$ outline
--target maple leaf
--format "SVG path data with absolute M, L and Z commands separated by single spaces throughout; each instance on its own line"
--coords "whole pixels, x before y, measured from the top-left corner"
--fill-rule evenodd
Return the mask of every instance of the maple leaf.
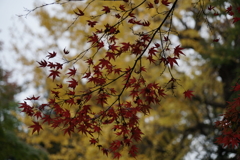
M 99 65 L 101 65 L 101 68 L 108 67 L 108 66 L 112 66 L 110 62 L 107 60 L 103 58 L 98 61 L 100 61 Z
M 108 155 L 109 150 L 105 148 L 102 148 L 103 154 L 106 154 L 107 157 Z
M 44 115 L 43 119 L 42 117 L 43 122 L 42 123 L 48 122 L 46 123 L 50 124 L 52 121 L 52 119 L 50 115 Z
M 164 89 L 159 88 L 158 90 L 158 94 L 163 97 L 167 94 L 164 93 Z
M 170 65 L 172 69 L 174 62 L 177 66 L 178 64 L 176 60 L 177 58 L 176 57 L 172 58 L 168 56 L 167 59 L 167 61 Z
M 238 83 L 234 86 L 233 91 L 235 91 L 235 92 L 240 90 L 240 83 L 239 85 Z
M 96 25 L 97 21 L 93 21 L 87 20 L 89 26 L 94 27 Z
M 115 45 L 115 44 L 111 45 L 109 47 L 110 51 L 111 49 L 114 53 L 114 51 L 118 51 L 117 47 L 120 47 Z
M 108 89 L 110 90 L 111 94 L 116 94 L 116 90 L 113 88 Z
M 74 127 L 70 125 L 70 126 L 64 129 L 63 128 L 64 134 L 64 136 L 67 132 L 69 136 L 71 136 L 71 132 L 74 132 Z
M 120 18 L 122 17 L 118 14 L 115 14 L 115 17 L 119 19 Z
M 227 7 L 226 12 L 229 13 L 232 11 L 232 6 L 230 5 L 231 6 Z
M 54 66 L 53 62 L 49 62 L 47 66 L 51 68 L 55 68 L 55 64 Z
M 57 70 L 60 69 L 62 69 L 63 64 L 56 62 L 55 66 Z
M 146 58 L 148 59 L 150 63 L 154 63 L 155 64 L 154 62 L 157 60 L 153 59 L 154 58 L 150 55 Z
M 179 58 L 180 54 L 186 55 L 180 50 L 184 49 L 185 48 L 181 48 L 179 44 L 178 46 L 174 48 L 174 56 L 175 56 Z
M 135 18 L 136 18 L 134 13 L 130 12 L 132 13 L 129 13 L 129 16 Z
M 46 60 L 41 60 L 43 61 L 38 62 L 40 66 L 38 67 L 46 67 L 47 65 L 47 64 Z
M 118 152 L 115 152 L 114 154 L 114 158 L 113 156 L 114 160 L 115 158 L 119 159 L 121 156 L 122 155 Z
M 58 78 L 60 73 L 60 72 L 56 70 L 50 70 L 51 73 L 50 73 L 48 77 L 51 77 L 52 75 L 53 82 L 57 76 Z
M 55 52 L 52 53 L 48 52 L 49 54 L 49 55 L 45 57 L 50 57 L 48 59 L 55 57 L 57 53 Z
M 169 40 L 168 36 L 165 37 L 164 35 L 164 41 L 169 41 Z
M 97 100 L 97 104 L 100 104 L 102 106 L 105 104 L 107 104 L 107 98 L 110 97 L 108 94 L 104 93 L 100 94 L 99 93 Z
M 93 32 L 93 36 L 90 36 L 87 38 L 91 39 L 87 42 L 92 42 L 93 44 L 98 42 L 98 36 L 94 33 Z
M 68 87 L 75 89 L 78 84 L 78 83 L 75 79 L 71 78 L 73 80 L 69 81 L 68 80 L 69 84 Z
M 157 48 L 161 46 L 160 45 L 159 43 L 155 43 L 155 47 Z
M 153 48 L 150 48 L 148 53 L 150 56 L 154 56 L 152 55 L 156 56 L 157 49 L 156 51 L 155 48 L 156 47 L 151 47 Z
M 141 139 L 141 135 L 143 134 L 139 128 L 137 127 L 133 127 L 131 131 L 132 133 L 131 138 L 132 138 L 136 141 L 140 141 Z
M 154 0 L 154 3 L 157 4 L 159 3 L 159 0 Z
M 105 42 L 101 41 L 97 43 L 96 47 L 99 49 L 103 47 L 104 47 L 104 43 Z
M 214 39 L 213 42 L 218 42 L 219 41 L 219 37 L 218 39 Z
M 20 112 L 24 112 L 28 115 L 31 116 L 33 116 L 34 112 L 33 109 L 34 108 L 29 105 L 24 101 L 24 103 L 18 103 L 22 105 L 18 107 L 21 108 L 22 108 L 24 109 Z
M 129 50 L 131 46 L 132 45 L 128 42 L 129 43 L 122 42 L 124 43 L 120 43 L 124 46 L 121 47 L 121 50 L 124 52 Z
M 124 5 L 120 5 L 119 8 L 123 11 L 125 11 L 125 6 Z
M 94 132 L 100 133 L 101 132 L 101 128 L 97 126 L 94 126 Z
M 167 6 L 172 2 L 168 2 L 168 0 L 163 0 L 161 1 L 163 5 Z
M 105 11 L 106 15 L 108 13 L 110 13 L 110 8 L 107 6 L 102 6 L 105 8 L 101 11 Z
M 119 75 L 120 73 L 121 71 L 122 73 L 121 68 L 116 68 L 115 70 L 114 68 L 114 73 Z
M 94 138 L 92 138 L 88 141 L 90 141 L 90 143 L 95 145 L 95 144 L 99 142 Z
M 211 10 L 215 8 L 215 7 L 210 5 L 209 7 L 208 5 L 208 10 Z
M 154 8 L 153 4 L 149 2 L 147 8 L 152 9 L 150 8 Z
M 89 66 L 92 65 L 93 65 L 93 60 L 90 58 L 86 60 L 86 62 Z
M 115 151 L 121 147 L 122 143 L 122 141 L 118 140 L 116 140 L 112 142 L 110 147 L 111 151 Z
M 78 10 L 78 12 L 76 12 L 74 11 L 75 14 L 79 16 L 83 16 L 84 14 L 84 12 L 77 8 Z
M 69 74 L 69 78 L 71 76 L 74 76 L 75 75 L 77 70 L 76 70 L 74 66 L 73 69 L 69 69 L 70 71 L 66 74 Z
M 135 158 L 137 156 L 138 148 L 137 149 L 136 145 L 132 145 L 130 148 L 129 153 L 131 156 Z
M 37 111 L 34 115 L 37 119 L 40 118 L 42 118 L 42 113 L 39 111 Z
M 37 131 L 39 135 L 39 131 L 42 129 L 43 129 L 41 125 L 40 126 L 39 122 L 37 122 L 33 121 L 34 125 L 29 126 L 29 128 L 33 128 L 32 134 Z
M 234 17 L 233 19 L 233 23 L 237 23 L 236 22 L 240 21 L 240 17 Z
M 146 21 L 142 22 L 142 25 L 145 26 L 149 26 L 150 24 L 150 22 L 149 21 Z
M 91 76 L 91 72 L 89 72 L 85 73 L 85 75 L 81 78 L 89 78 Z
M 64 54 L 69 54 L 69 51 L 67 49 L 66 51 L 64 47 L 63 53 L 64 51 Z
M 33 96 L 28 98 L 28 97 L 24 100 L 38 100 L 40 96 L 36 97 L 33 95 Z
M 186 98 L 192 99 L 190 98 L 194 96 L 192 93 L 194 91 L 188 90 L 184 92 L 185 99 Z

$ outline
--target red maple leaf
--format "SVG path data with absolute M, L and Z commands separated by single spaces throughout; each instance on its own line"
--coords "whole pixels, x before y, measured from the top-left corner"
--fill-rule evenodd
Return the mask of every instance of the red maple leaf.
M 153 4 L 149 2 L 147 8 L 152 9 L 150 8 L 154 8 Z
M 180 50 L 184 49 L 185 48 L 181 48 L 179 44 L 178 46 L 174 48 L 174 56 L 175 56 L 179 58 L 180 54 L 186 55 Z
M 110 60 L 107 60 L 103 58 L 98 61 L 100 61 L 99 65 L 101 65 L 101 68 L 108 67 L 108 66 L 112 66 L 110 62 L 108 61 Z
M 240 17 L 234 17 L 233 19 L 233 23 L 237 23 L 236 22 L 240 21 Z
M 52 62 L 48 62 L 48 65 L 47 66 L 51 68 L 55 68 L 55 64 Z
M 120 73 L 121 71 L 122 73 L 121 68 L 116 68 L 115 70 L 114 68 L 114 73 L 119 75 Z
M 64 47 L 63 53 L 64 51 L 64 54 L 69 54 L 69 51 L 67 49 L 66 51 Z
M 40 118 L 42 118 L 42 113 L 39 111 L 37 111 L 34 115 L 37 119 Z
M 172 58 L 171 57 L 167 57 L 167 61 L 170 65 L 172 69 L 174 62 L 177 66 L 178 64 L 176 60 L 177 58 L 176 57 Z
M 47 64 L 46 60 L 41 60 L 43 61 L 38 62 L 40 66 L 38 67 L 46 67 L 47 65 Z
M 122 141 L 118 140 L 116 140 L 112 142 L 110 147 L 111 151 L 115 151 L 121 147 L 122 143 Z
M 169 41 L 169 40 L 168 36 L 164 36 L 164 41 Z
M 120 5 L 119 8 L 123 11 L 125 11 L 125 6 L 124 5 Z
M 76 70 L 74 66 L 73 69 L 69 69 L 70 71 L 66 74 L 69 74 L 69 78 L 71 76 L 74 76 L 75 75 L 77 70 Z
M 137 156 L 138 148 L 137 149 L 136 145 L 132 145 L 130 148 L 129 153 L 131 156 L 135 158 Z
M 164 89 L 159 88 L 158 90 L 158 94 L 163 97 L 167 94 L 164 93 Z
M 152 47 L 151 49 L 150 47 L 148 54 L 152 56 L 154 55 L 155 57 L 156 55 L 157 50 L 155 50 L 155 47 Z
M 57 53 L 55 52 L 52 53 L 48 52 L 49 54 L 49 55 L 45 57 L 50 57 L 48 59 L 55 57 Z
M 95 144 L 99 142 L 94 138 L 92 138 L 88 141 L 90 141 L 90 143 L 95 145 Z
M 98 36 L 94 33 L 93 32 L 93 36 L 90 36 L 87 38 L 91 39 L 87 42 L 92 42 L 93 44 L 98 42 Z
M 93 65 L 93 60 L 90 58 L 86 60 L 86 62 L 89 66 L 92 65 Z
M 60 73 L 60 72 L 56 70 L 50 70 L 51 73 L 50 73 L 48 77 L 51 77 L 52 75 L 53 82 L 57 76 L 58 78 Z
M 218 39 L 214 39 L 213 42 L 219 42 L 219 37 Z
M 87 20 L 89 26 L 94 27 L 96 25 L 97 21 L 93 21 Z
M 78 83 L 75 79 L 71 78 L 73 80 L 69 81 L 68 80 L 69 84 L 68 87 L 75 89 L 78 84 Z
M 129 42 L 127 43 L 124 42 L 120 44 L 124 45 L 121 47 L 121 51 L 123 51 L 124 52 L 129 50 L 131 46 L 131 44 Z
M 110 13 L 110 8 L 107 6 L 102 6 L 105 8 L 101 11 L 105 11 L 106 15 L 108 13 Z
M 188 90 L 184 92 L 185 99 L 186 98 L 192 99 L 190 98 L 194 96 L 192 93 L 194 91 Z
M 240 83 L 239 85 L 238 83 L 234 86 L 233 91 L 235 91 L 235 92 L 240 90 Z
M 34 125 L 29 126 L 29 128 L 33 128 L 32 134 L 37 131 L 39 133 L 40 130 L 43 129 L 41 125 L 40 126 L 39 122 L 37 122 L 33 121 Z
M 109 150 L 105 148 L 102 148 L 103 155 L 104 154 L 106 154 L 107 157 L 108 155 Z
M 215 8 L 215 7 L 210 5 L 208 8 L 208 10 L 211 10 Z
M 119 19 L 120 18 L 122 17 L 118 14 L 115 14 L 115 17 Z
M 154 0 L 154 3 L 157 4 L 159 3 L 159 0 Z
M 52 119 L 50 115 L 44 115 L 43 119 L 42 117 L 43 122 L 42 123 L 48 122 L 46 123 L 50 124 L 52 120 Z
M 161 1 L 163 5 L 167 6 L 172 2 L 168 2 L 168 0 L 163 0 Z
M 81 78 L 89 78 L 91 76 L 91 72 L 89 72 L 85 73 L 85 75 Z
M 36 97 L 33 95 L 33 96 L 28 98 L 28 97 L 24 100 L 38 100 L 40 96 Z
M 78 10 L 78 12 L 76 12 L 74 11 L 75 14 L 79 16 L 83 16 L 84 14 L 84 12 L 77 8 Z
M 118 152 L 115 152 L 114 154 L 114 158 L 113 156 L 114 160 L 115 158 L 119 159 L 121 156 L 122 155 Z

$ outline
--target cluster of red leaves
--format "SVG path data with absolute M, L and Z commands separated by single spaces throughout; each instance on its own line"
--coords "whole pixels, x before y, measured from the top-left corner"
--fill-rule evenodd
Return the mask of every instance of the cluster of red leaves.
M 226 109 L 226 113 L 224 114 L 223 115 L 223 119 L 219 121 L 215 122 L 216 126 L 221 130 L 221 134 L 217 139 L 216 143 L 221 144 L 225 147 L 235 148 L 239 146 L 240 140 L 240 94 L 237 95 L 239 96 L 232 101 L 228 102 L 228 105 Z M 233 89 L 234 92 L 236 92 L 240 91 L 240 84 L 236 84 L 236 85 Z
M 140 141 L 143 134 L 138 123 L 139 119 L 138 114 L 149 114 L 152 104 L 159 104 L 162 99 L 166 97 L 166 90 L 169 89 L 173 90 L 177 81 L 172 74 L 170 80 L 166 83 L 162 84 L 155 82 L 148 82 L 145 77 L 147 70 L 146 66 L 142 66 L 142 61 L 148 62 L 148 65 L 162 65 L 170 71 L 175 65 L 179 65 L 176 61 L 180 59 L 180 55 L 184 55 L 183 50 L 180 46 L 171 47 L 168 34 L 161 36 L 163 46 L 157 43 L 153 43 L 156 33 L 160 32 L 162 24 L 156 29 L 149 32 L 143 32 L 134 35 L 138 38 L 133 42 L 120 42 L 117 37 L 119 30 L 119 24 L 124 22 L 133 25 L 139 25 L 142 27 L 148 27 L 150 22 L 137 19 L 133 12 L 135 8 L 127 9 L 125 5 L 120 5 L 119 10 L 114 8 L 116 19 L 120 21 L 115 25 L 105 24 L 103 28 L 99 28 L 88 37 L 88 42 L 91 46 L 90 48 L 98 51 L 102 51 L 107 47 L 107 51 L 100 54 L 104 54 L 101 59 L 96 59 L 94 55 L 84 60 L 87 67 L 87 72 L 74 67 L 68 68 L 65 74 L 63 69 L 64 65 L 77 59 L 69 60 L 63 63 L 49 61 L 57 56 L 57 52 L 48 53 L 47 60 L 43 60 L 39 62 L 39 67 L 46 68 L 49 72 L 49 77 L 54 81 L 59 78 L 64 78 L 63 83 L 56 82 L 56 86 L 51 91 L 51 97 L 46 104 L 34 103 L 40 99 L 34 96 L 25 99 L 24 103 L 20 103 L 22 111 L 33 118 L 32 133 L 42 130 L 42 124 L 46 124 L 53 128 L 61 128 L 64 134 L 81 133 L 90 137 L 89 141 L 92 145 L 96 145 L 105 155 L 112 154 L 114 158 L 121 158 L 120 150 L 124 147 L 129 147 L 129 156 L 136 157 L 138 149 L 135 143 Z M 109 146 L 105 146 L 100 142 L 98 138 L 101 134 L 103 126 L 112 124 L 114 126 L 111 131 L 117 136 Z M 123 66 L 117 66 L 116 62 L 123 53 L 135 58 L 133 64 L 127 68 Z M 95 25 L 100 22 L 89 19 L 86 25 L 94 29 Z M 110 14 L 113 10 L 107 6 L 103 6 L 102 10 L 103 14 Z M 182 94 L 187 98 L 191 99 L 193 95 L 191 90 L 187 90 Z M 92 111 L 93 103 L 102 109 L 97 113 Z M 74 13 L 78 16 L 86 16 L 82 10 L 78 9 Z M 146 3 L 149 9 L 158 4 L 159 0 L 154 0 L 154 4 Z M 118 86 L 111 85 L 116 81 L 120 81 L 122 84 L 120 91 Z M 162 4 L 167 6 L 171 3 L 167 0 L 161 0 Z M 82 83 L 80 83 L 81 79 L 87 81 L 86 87 L 81 87 Z M 122 100 L 122 94 L 132 99 L 127 101 Z M 177 2 L 176 1 L 166 16 L 169 16 Z M 69 52 L 64 48 L 63 52 L 68 56 Z M 108 41 L 107 46 L 103 41 Z M 25 101 L 31 101 L 30 105 Z M 78 88 L 87 88 L 82 90 Z M 128 0 L 123 1 L 128 3 Z
M 235 23 L 239 21 L 240 21 L 240 17 L 236 17 L 237 13 L 236 15 L 236 11 L 239 15 L 240 11 L 240 6 L 236 7 L 235 10 L 233 8 L 231 4 L 230 6 L 226 8 L 226 13 L 232 17 L 233 17 L 232 20 L 233 18 L 233 23 Z M 219 14 L 215 8 L 215 7 L 210 5 L 209 7 L 208 5 L 208 10 L 210 11 L 214 11 L 214 16 L 218 16 Z

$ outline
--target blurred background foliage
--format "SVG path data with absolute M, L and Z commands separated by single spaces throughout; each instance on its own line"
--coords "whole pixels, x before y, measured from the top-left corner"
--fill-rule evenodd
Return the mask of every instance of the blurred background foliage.
M 179 79 L 178 84 L 173 84 L 176 88 L 172 94 L 172 89 L 166 92 L 167 96 L 157 105 L 152 106 L 151 112 L 148 116 L 139 115 L 141 128 L 144 134 L 142 141 L 138 144 L 139 152 L 138 160 L 174 160 L 187 159 L 220 160 L 235 159 L 238 151 L 224 148 L 214 143 L 220 131 L 213 125 L 224 111 L 227 101 L 231 99 L 231 89 L 239 77 L 240 61 L 240 32 L 239 23 L 233 24 L 224 12 L 217 17 L 213 17 L 211 13 L 207 13 L 208 17 L 198 13 L 202 11 L 197 6 L 202 5 L 207 8 L 208 4 L 202 4 L 200 0 L 194 9 L 193 5 L 196 1 L 179 0 L 174 16 L 172 29 L 177 32 L 171 32 L 170 39 L 174 38 L 173 45 L 181 44 L 186 55 L 179 64 L 180 68 L 175 68 L 172 72 L 176 79 Z M 49 92 L 55 85 L 52 81 L 47 79 L 48 71 L 39 68 L 36 62 L 41 60 L 47 53 L 54 51 L 66 58 L 74 57 L 78 53 L 88 47 L 87 37 L 94 30 L 86 25 L 88 18 L 82 16 L 72 25 L 74 15 L 73 9 L 85 7 L 87 2 L 70 2 L 63 5 L 56 5 L 39 8 L 28 16 L 34 16 L 41 27 L 41 31 L 35 31 L 31 26 L 25 25 L 24 32 L 16 29 L 12 34 L 12 48 L 18 58 L 18 62 L 22 64 L 22 74 L 31 75 L 30 79 L 22 88 L 23 92 L 28 86 L 34 86 L 36 95 L 43 95 L 46 101 L 49 97 Z M 7 75 L 2 74 L 1 84 L 1 131 L 1 148 L 8 150 L 2 144 L 8 145 L 16 160 L 19 153 L 28 157 L 40 157 L 37 159 L 47 159 L 44 153 L 48 154 L 50 160 L 73 160 L 112 159 L 111 155 L 107 158 L 96 146 L 90 145 L 89 138 L 77 133 L 70 137 L 59 130 L 46 127 L 38 134 L 32 134 L 28 127 L 32 123 L 30 119 L 20 114 L 16 109 L 17 105 L 13 97 L 19 90 L 12 90 L 12 85 L 2 78 Z M 147 81 L 154 81 L 163 84 L 171 78 L 167 72 L 162 75 L 164 66 L 152 66 L 146 71 Z M 149 11 L 142 5 L 135 13 L 138 18 L 149 20 L 152 28 L 162 22 L 162 18 L 150 18 L 154 14 L 153 10 Z M 102 7 L 110 2 L 99 1 L 90 5 L 86 11 L 87 15 L 96 15 L 101 13 Z M 120 40 L 132 42 L 135 40 L 128 25 L 124 25 L 117 36 Z M 229 5 L 240 6 L 239 0 L 232 0 L 224 4 L 222 0 L 213 2 L 219 11 L 224 11 Z M 106 144 L 110 143 L 113 136 L 110 125 L 102 131 L 102 141 Z M 194 91 L 194 98 L 190 101 L 181 96 L 185 88 Z M 131 63 L 131 57 L 123 55 L 117 65 L 126 64 L 126 69 Z M 85 72 L 87 65 L 79 61 L 74 66 Z M 115 18 L 101 18 L 101 24 L 113 23 Z M 130 159 L 127 152 L 123 149 L 121 159 Z M 213 27 L 211 33 L 206 23 L 207 17 Z M 18 154 L 13 152 L 14 145 L 19 146 Z M 213 43 L 213 37 L 220 38 L 219 43 Z M 69 55 L 62 54 L 64 48 L 70 51 Z M 110 6 L 119 6 L 120 2 L 113 2 Z M 33 149 L 29 145 L 42 149 L 40 150 Z M 121 86 L 121 82 L 116 82 L 115 86 Z M 28 40 L 21 40 L 28 36 Z M 42 5 L 36 3 L 36 7 Z M 80 79 L 82 73 L 78 73 Z M 107 50 L 103 48 L 102 53 Z M 163 6 L 162 10 L 167 10 Z M 99 53 L 100 58 L 103 54 Z

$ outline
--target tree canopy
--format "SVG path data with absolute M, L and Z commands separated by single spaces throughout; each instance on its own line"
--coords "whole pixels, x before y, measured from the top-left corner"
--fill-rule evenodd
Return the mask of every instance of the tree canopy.
M 239 27 L 239 2 L 235 0 L 227 2 L 223 1 L 211 2 L 202 0 L 189 2 L 179 0 L 171 1 L 166 0 L 142 1 L 125 0 L 112 3 L 94 0 L 81 2 L 57 1 L 52 4 L 59 6 L 50 12 L 46 9 L 50 4 L 42 5 L 28 12 L 35 15 L 44 29 L 44 35 L 33 35 L 37 40 L 45 43 L 38 48 L 30 48 L 34 54 L 41 55 L 48 50 L 45 59 L 37 59 L 37 66 L 34 59 L 29 60 L 26 54 L 20 54 L 19 58 L 23 63 L 31 65 L 34 73 L 34 84 L 43 95 L 28 96 L 19 106 L 32 120 L 30 127 L 35 138 L 28 141 L 32 143 L 38 143 L 47 148 L 53 159 L 63 158 L 70 159 L 98 159 L 103 156 L 111 158 L 130 157 L 135 158 L 139 152 L 138 159 L 179 159 L 186 158 L 192 154 L 197 159 L 230 159 L 237 156 L 238 139 L 228 142 L 220 138 L 217 142 L 231 148 L 227 148 L 215 143 L 216 137 L 220 137 L 220 130 L 215 125 L 216 120 L 224 134 L 238 135 L 238 118 L 233 120 L 231 114 L 226 114 L 228 126 L 221 126 L 220 116 L 224 111 L 227 102 L 233 98 L 232 85 L 236 88 L 239 77 Z M 22 48 L 13 43 L 16 52 L 22 52 Z M 53 133 L 48 139 L 42 138 Z M 81 142 L 85 146 L 78 146 Z M 65 138 L 68 134 L 71 138 Z

